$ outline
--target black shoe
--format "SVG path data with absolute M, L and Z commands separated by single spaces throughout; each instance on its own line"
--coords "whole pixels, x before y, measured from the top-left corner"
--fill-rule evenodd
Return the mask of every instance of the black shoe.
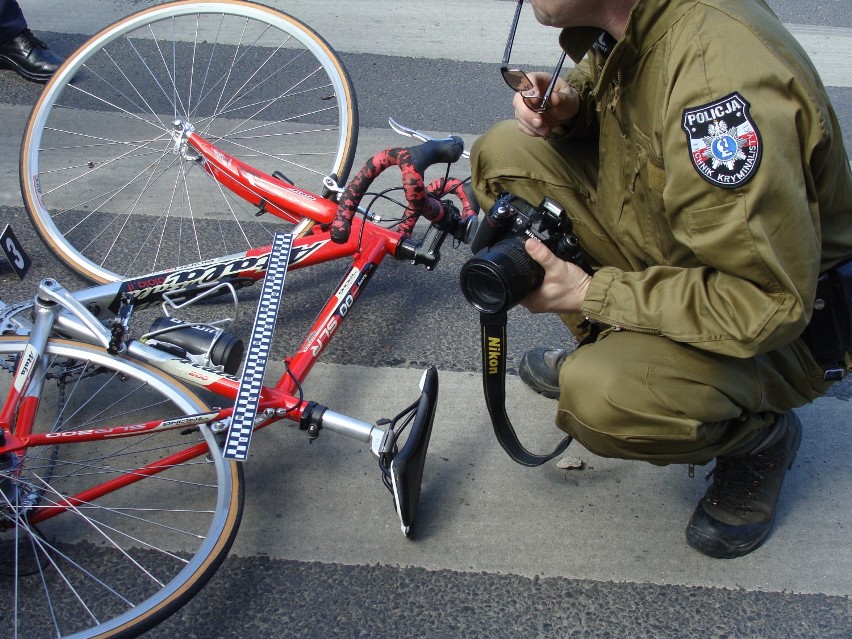
M 776 504 L 786 472 L 791 468 L 801 441 L 802 428 L 799 418 L 792 412 L 778 416 L 775 424 L 764 431 L 749 447 L 750 452 L 717 458 L 716 465 L 712 473 L 714 480 L 693 514 L 686 531 L 686 539 L 691 547 L 709 556 L 717 558 L 735 558 L 746 554 L 757 548 L 766 538 L 772 526 Z
M 540 347 L 528 351 L 524 354 L 518 368 L 519 375 L 523 381 L 535 391 L 551 399 L 557 399 L 560 393 L 559 382 L 559 372 L 569 351 L 563 349 Z
M 0 44 L 0 68 L 12 69 L 25 79 L 45 84 L 65 60 L 53 53 L 44 42 L 34 36 L 29 29 L 25 29 L 15 37 Z

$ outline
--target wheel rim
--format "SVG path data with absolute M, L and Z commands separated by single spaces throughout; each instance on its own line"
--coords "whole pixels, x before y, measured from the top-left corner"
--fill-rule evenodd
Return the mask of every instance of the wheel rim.
M 14 617 L 4 636 L 110 636 L 115 630 L 133 627 L 139 632 L 160 621 L 196 591 L 217 567 L 235 533 L 240 510 L 239 482 L 233 476 L 234 466 L 216 454 L 180 464 L 114 493 L 83 502 L 50 519 L 35 520 L 61 500 L 171 454 L 197 441 L 214 444 L 212 435 L 206 430 L 200 434 L 171 433 L 95 443 L 62 445 L 29 449 L 17 468 L 0 469 L 0 544 L 3 548 L 0 582 Z M 46 433 L 97 427 L 122 419 L 122 423 L 134 423 L 160 416 L 190 414 L 204 410 L 204 405 L 152 371 L 111 358 L 104 352 L 55 341 L 49 348 L 50 374 L 37 381 L 43 386 L 37 422 Z M 6 392 L 11 382 L 11 364 L 26 342 L 0 338 L 0 391 Z M 64 374 L 64 389 L 57 381 Z
M 283 221 L 260 212 L 225 191 L 204 172 L 185 143 L 185 131 L 195 130 L 228 153 L 271 174 L 277 171 L 303 188 L 318 193 L 323 189 L 322 178 L 334 172 L 341 181 L 351 164 L 357 126 L 355 96 L 342 65 L 324 40 L 293 19 L 257 4 L 208 2 L 166 4 L 135 15 L 97 34 L 72 57 L 47 86 L 29 121 L 22 151 L 22 191 L 40 234 L 72 269 L 95 281 L 108 281 L 187 264 L 267 244 Z

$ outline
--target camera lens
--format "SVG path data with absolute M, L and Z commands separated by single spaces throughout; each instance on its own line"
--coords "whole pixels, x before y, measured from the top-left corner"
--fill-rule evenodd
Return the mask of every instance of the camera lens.
M 470 303 L 481 312 L 496 313 L 506 309 L 508 292 L 506 283 L 501 276 L 502 272 L 491 262 L 478 260 L 473 257 L 463 268 L 461 272 L 461 283 L 464 294 Z
M 543 269 L 525 252 L 523 240 L 517 237 L 512 237 L 498 242 L 489 248 L 482 249 L 461 268 L 461 288 L 468 301 L 480 312 L 494 314 L 507 311 L 518 303 L 531 291 L 539 287 L 543 279 Z

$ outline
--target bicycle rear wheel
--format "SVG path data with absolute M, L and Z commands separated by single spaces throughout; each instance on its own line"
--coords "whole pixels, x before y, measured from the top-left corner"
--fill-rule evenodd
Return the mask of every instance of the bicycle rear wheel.
M 332 47 L 305 24 L 279 11 L 247 1 L 177 1 L 138 12 L 99 32 L 74 53 L 47 84 L 28 121 L 19 162 L 24 204 L 38 233 L 54 253 L 75 272 L 95 282 L 115 281 L 266 245 L 284 222 L 231 195 L 205 172 L 175 129 L 195 130 L 229 154 L 270 174 L 280 172 L 286 179 L 311 192 L 322 193 L 325 175 L 345 183 L 354 157 L 358 129 L 356 96 L 346 69 Z
M 16 639 L 26 637 L 133 637 L 163 620 L 196 594 L 223 561 L 238 528 L 243 500 L 241 466 L 223 458 L 209 429 L 174 430 L 81 443 L 63 443 L 62 433 L 205 412 L 205 405 L 181 384 L 146 366 L 108 355 L 102 348 L 51 339 L 37 383 L 40 396 L 35 432 L 55 433 L 57 445 L 28 447 L 22 456 L 0 458 L 0 636 Z M 6 394 L 14 380 L 12 372 L 27 343 L 22 337 L 0 337 L 0 393 Z M 92 489 L 128 477 L 140 480 L 95 498 Z M 185 460 L 172 456 L 195 446 L 201 454 Z M 56 507 L 73 496 L 72 507 Z M 149 475 L 152 463 L 158 472 Z

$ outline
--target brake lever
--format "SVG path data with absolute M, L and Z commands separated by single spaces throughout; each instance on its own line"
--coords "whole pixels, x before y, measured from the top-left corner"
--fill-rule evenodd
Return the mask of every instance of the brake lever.
M 391 117 L 389 117 L 388 122 L 390 126 L 396 133 L 416 140 L 420 142 L 436 141 L 434 139 L 423 133 L 400 124 Z M 470 156 L 469 150 L 464 150 L 460 156 L 468 160 Z M 436 140 L 441 142 L 453 143 L 453 139 L 449 137 L 444 139 Z

